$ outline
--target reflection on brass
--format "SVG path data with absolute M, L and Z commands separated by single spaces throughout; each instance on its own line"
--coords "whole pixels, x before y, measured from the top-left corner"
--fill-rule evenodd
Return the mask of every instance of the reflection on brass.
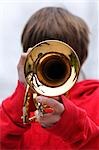
M 24 100 L 23 115 L 23 123 L 28 123 L 30 119 L 29 116 L 28 112 L 29 108 L 28 109 L 29 97 L 28 99 L 29 87 L 31 90 L 32 88 L 33 94 L 35 90 L 36 95 L 37 94 L 47 96 L 56 96 L 61 95 L 65 93 L 69 90 L 70 90 L 77 80 L 79 72 L 80 66 L 79 60 L 76 54 L 72 48 L 70 46 L 63 42 L 56 40 L 46 40 L 34 46 L 28 55 L 26 60 L 24 68 L 24 72 L 27 84 L 27 88 Z M 42 106 L 36 102 L 36 98 L 34 98 L 34 102 L 36 107 L 38 110 L 41 109 L 43 110 Z M 38 109 L 38 105 L 40 105 L 39 107 Z

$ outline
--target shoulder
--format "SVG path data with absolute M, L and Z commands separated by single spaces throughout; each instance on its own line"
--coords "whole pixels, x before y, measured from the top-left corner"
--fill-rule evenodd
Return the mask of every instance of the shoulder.
M 70 93 L 71 101 L 77 105 L 79 107 L 83 108 L 85 111 L 86 109 L 86 111 L 88 115 L 93 121 L 99 125 L 99 81 L 97 80 L 83 80 L 85 81 L 81 81 L 75 84 L 75 86 L 71 89 Z
M 86 94 L 90 95 L 97 91 L 99 92 L 99 80 L 82 80 L 84 81 L 77 82 L 71 90 L 71 91 L 72 94 L 76 93 L 77 95 L 77 93 L 81 95 Z M 99 96 L 99 93 L 97 93 L 98 94 Z
M 92 79 L 94 80 L 88 79 L 90 80 L 86 79 L 88 80 L 83 80 L 76 83 L 78 85 L 92 85 L 99 86 L 99 80 Z

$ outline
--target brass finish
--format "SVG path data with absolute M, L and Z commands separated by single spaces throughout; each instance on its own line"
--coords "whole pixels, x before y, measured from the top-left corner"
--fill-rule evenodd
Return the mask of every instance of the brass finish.
M 23 122 L 26 123 L 30 121 L 29 116 L 27 112 L 28 112 L 28 107 L 27 105 L 29 97 L 28 98 L 29 87 L 35 93 L 46 96 L 56 96 L 61 95 L 65 93 L 69 90 L 70 90 L 77 80 L 80 68 L 80 65 L 78 57 L 75 52 L 70 46 L 63 42 L 56 40 L 47 40 L 42 42 L 41 42 L 33 47 L 29 54 L 28 54 L 24 68 L 24 72 L 27 84 L 27 89 L 24 100 L 24 105 L 23 109 L 24 109 L 23 119 L 24 117 Z M 35 97 L 34 99 L 36 107 L 38 110 L 42 108 L 41 112 L 42 111 L 43 113 L 43 109 L 41 105 L 37 103 L 36 102 Z M 40 105 L 39 109 L 38 106 L 38 105 Z

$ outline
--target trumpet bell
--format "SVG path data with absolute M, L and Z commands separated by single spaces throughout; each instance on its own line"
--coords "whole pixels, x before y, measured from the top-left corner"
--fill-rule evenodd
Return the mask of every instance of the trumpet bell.
M 27 57 L 24 68 L 24 72 L 26 80 L 26 81 L 29 86 L 33 91 L 35 90 L 38 94 L 46 96 L 56 96 L 61 95 L 65 93 L 74 85 L 77 80 L 80 68 L 80 65 L 78 57 L 75 52 L 70 46 L 63 42 L 56 40 L 47 40 L 42 42 L 41 42 L 33 47 Z

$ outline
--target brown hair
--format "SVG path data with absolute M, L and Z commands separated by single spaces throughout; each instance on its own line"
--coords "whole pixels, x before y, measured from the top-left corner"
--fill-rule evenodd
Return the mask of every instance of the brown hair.
M 79 17 L 74 15 L 68 11 L 62 8 L 56 7 L 47 7 L 40 9 L 40 10 L 33 14 L 27 23 L 24 29 L 22 34 L 21 41 L 23 47 L 23 51 L 25 52 L 27 51 L 29 47 L 33 47 L 36 44 L 42 41 L 47 40 L 51 40 L 53 39 L 62 41 L 66 43 L 72 47 L 74 49 L 78 56 L 80 60 L 81 65 L 82 65 L 88 54 L 89 33 L 89 31 L 88 27 L 84 21 Z

